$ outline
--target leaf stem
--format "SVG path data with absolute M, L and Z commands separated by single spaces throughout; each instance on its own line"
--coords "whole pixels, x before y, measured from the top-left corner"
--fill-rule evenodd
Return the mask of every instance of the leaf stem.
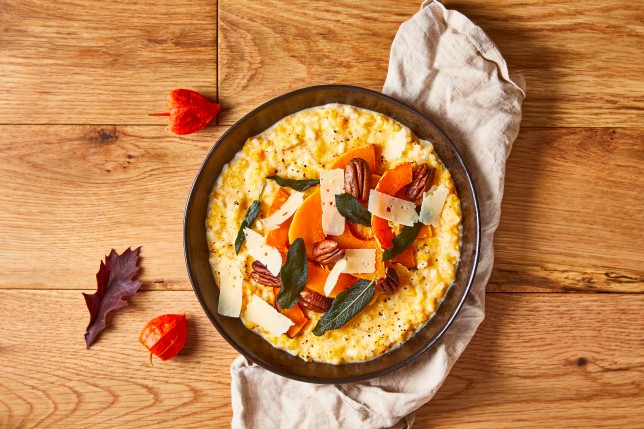
M 266 186 L 267 181 L 264 181 L 261 188 L 258 196 L 257 199 L 258 200 L 260 199 L 263 193 Z

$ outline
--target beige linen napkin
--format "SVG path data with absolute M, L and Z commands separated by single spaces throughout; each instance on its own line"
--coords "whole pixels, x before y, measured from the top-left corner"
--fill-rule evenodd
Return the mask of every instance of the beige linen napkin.
M 414 411 L 432 398 L 443 382 L 452 366 L 469 342 L 484 317 L 485 287 L 493 265 L 493 236 L 499 221 L 506 160 L 519 130 L 522 100 L 525 96 L 524 83 L 521 76 L 510 76 L 505 61 L 494 44 L 483 31 L 459 12 L 448 10 L 439 2 L 424 2 L 420 11 L 400 27 L 392 46 L 388 73 L 383 92 L 414 107 L 428 116 L 448 135 L 461 154 L 472 175 L 478 195 L 482 224 L 481 258 L 471 292 L 454 323 L 434 347 L 411 364 L 389 375 L 359 383 L 344 385 L 314 385 L 283 378 L 248 362 L 243 356 L 237 358 L 231 367 L 232 385 L 233 428 L 404 428 L 411 427 L 414 420 Z

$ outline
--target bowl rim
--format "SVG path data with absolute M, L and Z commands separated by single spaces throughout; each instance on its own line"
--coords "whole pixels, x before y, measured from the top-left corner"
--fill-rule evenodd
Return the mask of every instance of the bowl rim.
M 471 175 L 460 153 L 447 135 L 428 117 L 414 108 L 400 101 L 380 92 L 357 86 L 338 84 L 330 84 L 305 87 L 285 93 L 269 100 L 247 113 L 239 119 L 223 133 L 211 148 L 205 157 L 190 187 L 184 210 L 183 231 L 184 258 L 192 288 L 205 314 L 222 337 L 238 352 L 248 360 L 273 373 L 291 379 L 303 382 L 319 384 L 343 384 L 363 381 L 389 374 L 411 363 L 434 346 L 451 326 L 458 315 L 471 291 L 472 285 L 477 274 L 480 257 L 481 225 L 478 198 Z M 391 366 L 372 373 L 342 378 L 323 378 L 312 380 L 304 376 L 300 376 L 264 362 L 257 361 L 222 328 L 206 309 L 206 304 L 193 273 L 191 256 L 189 251 L 188 234 L 188 215 L 195 192 L 195 187 L 206 166 L 222 141 L 245 122 L 261 111 L 282 100 L 304 93 L 322 90 L 345 90 L 366 93 L 386 100 L 418 116 L 431 125 L 450 147 L 463 170 L 469 190 L 472 195 L 473 210 L 476 227 L 474 242 L 474 254 L 472 271 L 465 286 L 464 291 L 442 329 L 428 342 L 417 351 Z M 423 324 L 423 327 L 430 323 L 436 312 Z M 445 295 L 449 292 L 450 284 Z M 442 299 L 437 308 L 442 304 Z

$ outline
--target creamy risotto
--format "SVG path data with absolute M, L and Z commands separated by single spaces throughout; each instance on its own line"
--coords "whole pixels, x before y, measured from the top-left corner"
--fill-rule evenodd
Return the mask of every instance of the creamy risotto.
M 220 290 L 220 314 L 241 318 L 245 325 L 275 346 L 307 360 L 338 364 L 372 359 L 396 347 L 408 339 L 430 319 L 454 279 L 460 252 L 461 232 L 460 203 L 449 172 L 435 154 L 431 142 L 420 140 L 407 128 L 387 116 L 347 105 L 330 104 L 301 111 L 284 118 L 262 133 L 247 140 L 244 146 L 224 168 L 211 193 L 206 221 L 211 265 Z M 281 303 L 289 301 L 290 308 L 279 308 L 276 301 L 282 292 Z M 397 257 L 383 260 L 392 247 Z M 252 215 L 259 208 L 256 221 Z M 253 222 L 242 225 L 245 218 Z

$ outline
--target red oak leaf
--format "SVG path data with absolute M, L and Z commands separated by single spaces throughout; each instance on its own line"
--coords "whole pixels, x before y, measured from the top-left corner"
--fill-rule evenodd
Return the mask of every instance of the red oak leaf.
M 106 257 L 105 264 L 102 260 L 97 276 L 97 292 L 93 294 L 83 293 L 90 315 L 90 320 L 85 335 L 87 349 L 93 343 L 96 337 L 106 326 L 106 318 L 109 313 L 129 305 L 123 298 L 134 295 L 140 287 L 142 282 L 133 280 L 139 270 L 138 262 L 141 246 L 134 250 L 128 249 L 119 256 L 114 250 Z

